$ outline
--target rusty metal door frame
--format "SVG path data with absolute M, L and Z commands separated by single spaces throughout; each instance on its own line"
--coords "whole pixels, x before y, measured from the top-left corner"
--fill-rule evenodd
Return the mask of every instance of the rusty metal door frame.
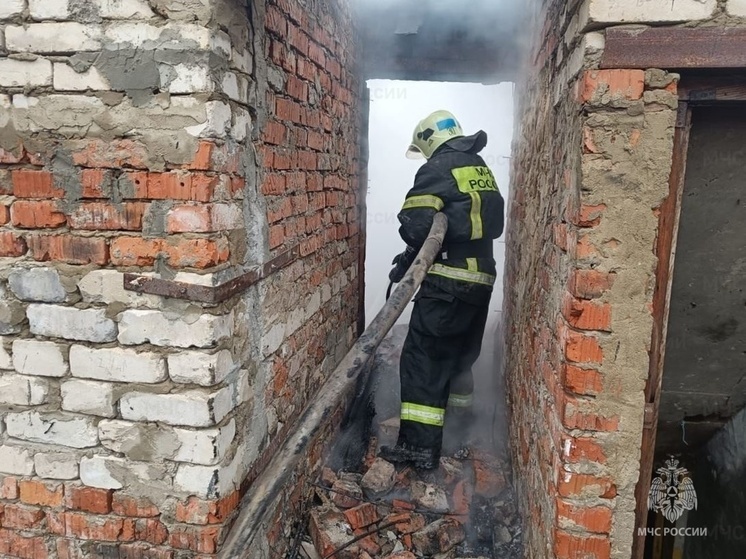
M 669 194 L 661 206 L 656 251 L 658 259 L 653 305 L 653 323 L 648 378 L 645 390 L 645 408 L 641 450 L 640 474 L 635 493 L 636 501 L 636 516 L 634 542 L 632 553 L 633 559 L 643 559 L 646 535 L 638 535 L 637 529 L 647 527 L 647 496 L 652 476 L 663 369 L 665 359 L 666 339 L 682 199 L 684 187 L 693 108 L 697 106 L 720 105 L 735 102 L 746 102 L 746 77 L 725 78 L 694 78 L 684 81 L 679 90 L 679 103 L 674 140 L 672 166 L 669 182 Z

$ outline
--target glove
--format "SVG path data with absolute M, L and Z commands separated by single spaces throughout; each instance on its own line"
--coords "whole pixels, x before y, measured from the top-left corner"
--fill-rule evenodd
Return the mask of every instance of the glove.
M 411 247 L 407 246 L 406 250 L 395 257 L 392 262 L 394 267 L 389 274 L 389 278 L 391 282 L 396 283 L 400 282 L 410 267 L 416 256 L 417 252 Z

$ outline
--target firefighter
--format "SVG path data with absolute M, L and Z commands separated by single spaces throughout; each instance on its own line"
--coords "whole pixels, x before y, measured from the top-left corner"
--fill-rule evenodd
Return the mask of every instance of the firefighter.
M 389 277 L 394 284 L 400 282 L 428 235 L 435 213 L 444 212 L 448 219 L 448 227 L 443 246 L 414 299 L 414 307 L 400 361 L 401 398 L 401 419 L 398 441 L 394 447 L 382 447 L 380 456 L 394 463 L 410 463 L 420 469 L 437 468 L 441 452 L 443 427 L 447 414 L 449 422 L 468 415 L 472 404 L 473 381 L 471 368 L 479 355 L 496 272 L 492 241 L 502 235 L 504 202 L 493 174 L 479 154 L 488 141 L 484 130 L 466 137 L 456 118 L 448 111 L 435 111 L 416 126 L 407 154 L 409 158 L 425 157 L 426 161 L 417 172 L 413 187 L 408 193 L 398 218 L 401 224 L 399 232 L 408 247 L 394 261 Z

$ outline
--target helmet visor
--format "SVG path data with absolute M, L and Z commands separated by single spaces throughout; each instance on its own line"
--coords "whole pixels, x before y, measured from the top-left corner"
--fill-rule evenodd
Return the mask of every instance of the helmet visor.
M 405 154 L 405 156 L 409 159 L 415 160 L 424 158 L 424 156 L 420 149 L 414 144 L 410 144 L 410 145 Z

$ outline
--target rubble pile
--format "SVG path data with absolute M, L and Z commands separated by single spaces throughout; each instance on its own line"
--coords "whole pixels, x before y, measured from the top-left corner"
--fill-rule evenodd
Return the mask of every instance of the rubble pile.
M 413 559 L 424 557 L 443 559 L 490 557 L 508 559 L 520 557 L 520 525 L 508 480 L 508 465 L 506 461 L 478 450 L 455 457 L 442 457 L 438 470 L 421 471 L 405 466 L 397 467 L 377 456 L 378 442 L 372 438 L 362 471 L 356 473 L 324 469 L 316 488 L 316 506 L 311 510 L 308 527 L 308 540 L 301 549 L 301 554 L 309 559 L 376 559 Z

